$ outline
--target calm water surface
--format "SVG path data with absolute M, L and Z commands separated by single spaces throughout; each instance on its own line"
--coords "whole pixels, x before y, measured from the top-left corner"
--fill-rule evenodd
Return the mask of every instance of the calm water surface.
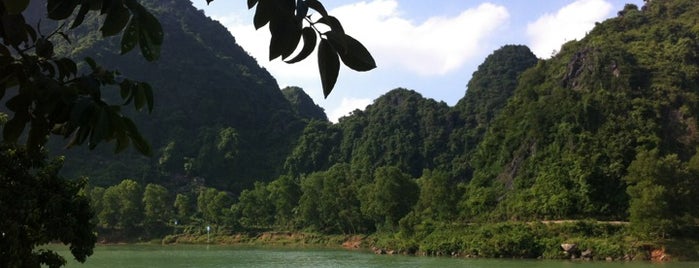
M 699 263 L 693 262 L 661 264 L 639 263 L 576 262 L 556 261 L 516 260 L 494 260 L 396 256 L 376 255 L 367 252 L 338 250 L 298 249 L 245 248 L 237 247 L 213 246 L 166 246 L 144 245 L 97 246 L 94 255 L 88 259 L 84 265 L 70 260 L 67 268 L 137 267 L 160 268 L 194 267 L 209 268 L 240 267 L 392 267 L 400 268 L 409 267 L 434 267 L 445 268 L 456 267 L 479 268 L 591 268 L 595 267 L 606 268 L 680 268 L 699 267 Z M 68 258 L 69 254 L 67 250 L 58 248 L 60 254 Z

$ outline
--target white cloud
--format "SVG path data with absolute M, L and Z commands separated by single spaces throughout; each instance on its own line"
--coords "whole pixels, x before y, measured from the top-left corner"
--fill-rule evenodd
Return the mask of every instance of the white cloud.
M 339 118 L 347 115 L 351 112 L 357 109 L 363 110 L 372 103 L 371 99 L 344 97 L 341 102 L 340 105 L 328 113 L 328 117 L 330 121 L 334 122 L 338 122 Z
M 527 29 L 527 34 L 529 38 L 530 47 L 535 54 L 541 58 L 547 58 L 551 57 L 554 51 L 558 51 L 563 43 L 568 41 L 582 39 L 586 33 L 594 27 L 595 23 L 607 18 L 612 9 L 612 4 L 604 0 L 578 0 L 560 9 L 554 14 L 546 14 L 540 17 L 534 22 L 528 24 Z
M 339 18 L 348 33 L 363 43 L 372 53 L 380 68 L 399 68 L 421 76 L 442 75 L 459 68 L 470 58 L 476 56 L 480 44 L 487 38 L 494 34 L 494 30 L 504 24 L 510 16 L 505 7 L 484 3 L 475 8 L 465 10 L 455 17 L 432 17 L 418 24 L 406 18 L 401 14 L 397 0 L 374 0 L 369 2 L 365 1 L 338 7 L 328 12 Z M 290 66 L 278 60 L 269 63 L 268 58 L 269 33 L 266 27 L 255 32 L 249 18 L 241 18 L 239 13 L 224 17 L 216 17 L 236 38 L 237 42 L 275 76 L 282 86 L 288 84 L 298 84 L 297 80 L 318 81 L 317 66 L 314 54 L 308 60 Z
M 370 2 L 364 1 L 340 7 L 331 11 L 342 21 L 348 33 L 364 43 L 375 57 L 380 68 L 394 68 L 403 69 L 422 76 L 443 75 L 460 67 L 469 59 L 477 54 L 480 44 L 487 38 L 494 34 L 494 30 L 503 25 L 510 16 L 505 7 L 487 3 L 482 4 L 477 7 L 465 10 L 455 17 L 434 16 L 421 23 L 416 23 L 404 17 L 396 0 L 375 0 Z

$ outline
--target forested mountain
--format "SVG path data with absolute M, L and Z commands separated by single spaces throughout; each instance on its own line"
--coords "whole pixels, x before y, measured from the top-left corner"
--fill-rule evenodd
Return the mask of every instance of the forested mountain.
M 404 248 L 415 247 L 424 239 L 441 243 L 449 239 L 430 236 L 441 228 L 464 231 L 474 224 L 508 221 L 527 222 L 538 220 L 579 219 L 630 221 L 636 238 L 664 239 L 697 222 L 696 196 L 699 189 L 698 119 L 699 107 L 699 2 L 688 0 L 648 1 L 643 8 L 628 4 L 615 18 L 599 23 L 583 40 L 567 42 L 555 57 L 540 61 L 525 46 L 507 45 L 492 53 L 473 75 L 463 99 L 454 108 L 404 88 L 395 89 L 378 98 L 363 111 L 357 110 L 333 124 L 298 87 L 280 91 L 272 77 L 239 48 L 221 25 L 206 18 L 186 1 L 152 1 L 145 1 L 158 14 L 167 34 L 162 59 L 154 64 L 141 63 L 137 55 L 115 56 L 115 42 L 90 36 L 64 48 L 64 53 L 101 55 L 99 60 L 121 70 L 126 76 L 149 81 L 156 90 L 156 108 L 153 116 L 136 115 L 139 125 L 158 153 L 152 160 L 125 154 L 114 158 L 105 153 L 91 159 L 68 156 L 67 172 L 91 176 L 93 185 L 107 186 L 87 190 L 99 213 L 100 227 L 126 230 L 118 204 L 147 203 L 144 207 L 162 206 L 154 211 L 174 210 L 170 215 L 141 215 L 141 227 L 150 222 L 168 223 L 175 217 L 186 224 L 212 223 L 227 230 L 309 230 L 327 233 L 397 232 Z M 517 230 L 496 231 L 499 225 L 473 236 L 501 245 L 492 234 L 515 232 L 513 247 L 492 254 L 496 256 L 540 256 L 546 246 L 560 254 L 559 242 L 520 235 L 536 225 L 521 224 Z M 457 251 L 476 244 L 481 240 L 452 242 Z M 623 227 L 607 227 L 604 232 L 626 237 Z M 141 187 L 146 181 L 164 185 L 166 190 L 151 184 L 147 199 Z M 122 202 L 119 196 L 134 196 L 134 202 Z M 511 248 L 528 248 L 526 255 Z M 616 255 L 625 255 L 617 246 Z
M 309 120 L 313 120 L 328 121 L 327 115 L 325 114 L 324 109 L 319 106 L 313 102 L 312 98 L 305 93 L 300 87 L 287 87 L 282 90 L 284 97 L 290 102 L 291 106 L 294 111 L 300 118 Z
M 83 153 L 84 148 L 61 149 L 55 145 L 54 154 L 69 154 L 63 172 L 69 176 L 86 175 L 96 185 L 113 185 L 127 177 L 143 182 L 156 182 L 173 186 L 186 184 L 196 180 L 207 185 L 236 192 L 251 185 L 254 180 L 269 180 L 277 176 L 285 158 L 304 125 L 300 117 L 308 116 L 323 117 L 322 111 L 312 111 L 310 115 L 302 114 L 286 100 L 273 77 L 238 45 L 225 27 L 205 16 L 202 11 L 193 7 L 190 1 L 172 0 L 147 0 L 141 2 L 158 17 L 164 29 L 165 38 L 160 59 L 152 63 L 146 62 L 135 52 L 120 56 L 118 38 L 101 39 L 96 17 L 88 17 L 84 25 L 71 32 L 72 44 L 63 44 L 56 50 L 76 58 L 91 56 L 107 68 L 119 70 L 125 77 L 149 82 L 154 89 L 155 107 L 152 114 L 135 114 L 136 123 L 154 148 L 154 157 L 148 159 L 135 154 L 125 153 L 114 156 L 109 145 L 104 145 L 95 153 Z M 297 103 L 296 106 L 315 104 Z

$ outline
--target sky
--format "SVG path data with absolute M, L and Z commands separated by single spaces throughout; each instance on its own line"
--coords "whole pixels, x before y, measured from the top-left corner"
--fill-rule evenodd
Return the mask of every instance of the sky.
M 267 27 L 256 31 L 252 23 L 254 10 L 247 10 L 247 1 L 237 0 L 215 0 L 207 6 L 205 0 L 192 0 L 195 6 L 225 26 L 232 34 L 240 45 L 276 78 L 280 87 L 299 86 L 319 105 L 324 108 L 329 119 L 334 122 L 356 109 L 363 109 L 377 98 L 391 90 L 400 87 L 414 90 L 426 97 L 441 101 L 453 106 L 463 97 L 472 74 L 488 55 L 504 45 L 513 44 L 527 45 L 539 58 L 546 59 L 555 54 L 563 43 L 583 38 L 593 27 L 595 23 L 613 17 L 628 3 L 643 6 L 643 0 L 486 0 L 321 0 L 330 14 L 340 20 L 346 33 L 361 41 L 373 55 L 378 67 L 370 72 L 355 72 L 342 65 L 338 80 L 333 91 L 327 98 L 323 97 L 315 53 L 302 62 L 288 65 L 279 59 L 268 61 L 269 31 Z

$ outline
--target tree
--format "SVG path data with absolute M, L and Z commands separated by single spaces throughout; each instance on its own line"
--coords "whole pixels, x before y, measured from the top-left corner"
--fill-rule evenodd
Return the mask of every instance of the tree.
M 37 159 L 35 155 L 31 155 L 24 149 L 0 144 L 0 216 L 0 229 L 2 233 L 0 237 L 0 267 L 40 267 L 41 263 L 55 268 L 65 264 L 65 260 L 55 252 L 46 249 L 34 250 L 37 246 L 56 241 L 70 245 L 70 251 L 77 260 L 83 262 L 92 252 L 96 238 L 93 232 L 95 225 L 92 219 L 94 214 L 90 208 L 88 197 L 78 194 L 85 185 L 87 180 L 67 180 L 57 175 L 62 164 L 60 158 L 50 161 L 43 159 Z
M 142 187 L 135 180 L 125 179 L 120 184 L 109 187 L 105 190 L 103 198 L 103 210 L 100 216 L 100 221 L 105 223 L 106 227 L 115 228 L 120 228 L 130 232 L 135 230 L 142 223 L 143 217 L 143 191 Z
M 628 174 L 624 179 L 629 185 L 626 192 L 630 195 L 629 208 L 629 218 L 634 233 L 641 238 L 660 239 L 666 238 L 674 232 L 691 223 L 686 220 L 696 215 L 695 202 L 696 176 L 674 154 L 664 156 L 660 156 L 658 150 L 640 151 L 635 160 L 629 165 Z
M 168 202 L 169 196 L 167 189 L 161 185 L 153 184 L 147 184 L 143 194 L 143 203 L 144 221 L 143 219 L 144 226 L 152 231 L 163 228 L 172 217 L 172 211 Z
M 90 58 L 84 59 L 89 68 L 82 72 L 74 60 L 56 55 L 54 49 L 56 38 L 62 37 L 69 42 L 63 25 L 46 34 L 34 21 L 27 21 L 23 13 L 31 8 L 44 8 L 49 19 L 55 21 L 71 19 L 70 29 L 80 26 L 90 12 L 105 15 L 100 30 L 105 37 L 123 33 L 121 40 L 121 53 L 126 53 L 138 46 L 145 59 L 151 61 L 158 58 L 164 35 L 160 23 L 149 11 L 135 0 L 48 0 L 45 6 L 38 0 L 14 0 L 0 2 L 0 95 L 0 101 L 7 95 L 6 107 L 12 112 L 9 120 L 3 125 L 2 142 L 8 144 L 25 144 L 27 155 L 35 164 L 44 159 L 42 151 L 51 133 L 69 139 L 68 146 L 87 144 L 91 150 L 101 143 L 115 141 L 115 152 L 121 152 L 133 144 L 134 148 L 144 155 L 150 155 L 151 149 L 131 119 L 121 113 L 122 106 L 133 105 L 138 110 L 145 108 L 150 112 L 154 107 L 153 93 L 149 84 L 120 77 L 118 72 L 104 69 Z M 321 36 L 319 47 L 319 67 L 325 95 L 329 94 L 337 78 L 340 59 L 352 69 L 363 71 L 375 68 L 374 60 L 363 45 L 344 33 L 338 20 L 328 15 L 323 6 L 316 0 L 294 1 L 256 1 L 248 1 L 250 9 L 257 5 L 255 24 L 258 28 L 269 23 L 272 36 L 270 43 L 270 59 L 290 57 L 303 36 L 305 44 L 302 53 L 287 62 L 297 62 L 308 56 L 315 46 L 317 34 Z M 62 266 L 62 258 L 55 254 L 45 255 L 43 260 L 37 259 L 39 254 L 32 255 L 8 255 L 8 264 L 27 260 L 26 265 L 37 266 L 41 263 L 54 267 Z M 101 98 L 104 87 L 119 87 L 122 99 L 116 104 L 108 104 Z M 18 249 L 27 242 L 32 248 L 45 240 L 38 236 L 24 241 L 13 238 L 9 247 Z M 91 227 L 78 234 L 85 235 L 71 246 L 84 247 L 80 242 L 91 240 Z M 73 255 L 81 262 L 91 253 L 91 245 L 88 251 L 74 251 Z M 308 15 L 309 7 L 323 16 L 314 23 Z M 318 23 L 328 25 L 331 30 L 323 33 L 314 30 Z M 40 166 L 26 165 L 27 172 Z M 304 20 L 312 25 L 302 28 Z M 18 161 L 22 160 L 18 155 L 10 154 Z M 43 230 L 37 228 L 33 230 L 43 235 Z M 38 189 L 29 189 L 28 196 Z M 105 191 L 105 197 L 114 196 Z
M 375 175 L 374 182 L 365 186 L 361 192 L 361 212 L 373 220 L 378 227 L 394 228 L 400 219 L 411 211 L 419 198 L 419 189 L 415 181 L 408 175 L 402 172 L 398 168 L 392 167 L 382 167 L 376 170 Z
M 197 208 L 205 221 L 218 225 L 226 223 L 229 209 L 232 203 L 230 196 L 225 192 L 216 190 L 215 188 L 205 188 L 201 189 L 197 198 Z
M 181 193 L 176 195 L 174 206 L 176 214 L 176 221 L 181 223 L 185 223 L 189 220 L 193 213 L 192 204 L 191 198 L 187 195 Z

